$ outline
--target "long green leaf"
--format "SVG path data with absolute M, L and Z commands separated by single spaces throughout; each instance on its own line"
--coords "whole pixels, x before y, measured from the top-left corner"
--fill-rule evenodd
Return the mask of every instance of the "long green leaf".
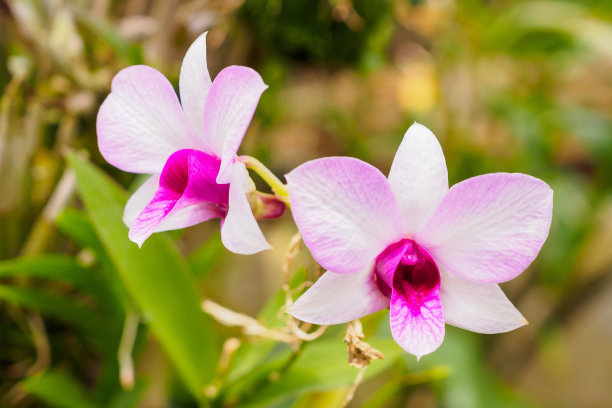
M 188 257 L 188 261 L 195 275 L 198 279 L 202 279 L 209 274 L 214 267 L 218 264 L 224 252 L 223 245 L 220 238 L 220 234 L 213 234 L 208 240 L 197 249 Z
M 143 377 L 136 380 L 134 387 L 130 390 L 125 390 L 119 393 L 111 402 L 108 408 L 135 408 L 139 406 L 146 390 L 149 384 L 149 381 Z
M 108 269 L 113 269 L 112 264 L 105 251 L 102 244 L 97 236 L 89 218 L 83 210 L 79 210 L 72 208 L 66 208 L 57 218 L 55 222 L 57 227 L 79 245 L 84 248 L 89 248 L 94 251 L 101 264 Z
M 21 382 L 26 391 L 43 401 L 46 405 L 56 408 L 95 408 L 96 406 L 89 398 L 86 392 L 81 385 L 73 378 L 59 371 L 48 371 L 27 378 Z
M 0 299 L 17 305 L 38 311 L 69 323 L 73 324 L 86 332 L 94 339 L 98 341 L 102 340 L 107 345 L 111 344 L 112 340 L 112 330 L 109 330 L 109 321 L 102 316 L 86 306 L 79 303 L 70 297 L 58 295 L 50 292 L 32 288 L 0 285 Z
M 96 259 L 102 267 L 102 273 L 101 277 L 116 300 L 115 304 L 105 304 L 106 308 L 116 316 L 120 316 L 120 320 L 123 320 L 124 307 L 131 302 L 119 277 L 115 267 L 108 255 L 94 229 L 90 219 L 84 210 L 79 210 L 72 208 L 67 208 L 56 218 L 56 225 L 61 231 L 72 239 L 75 243 L 84 248 L 89 248 L 95 253 Z
M 72 154 L 68 159 L 77 176 L 78 191 L 91 218 L 95 229 L 118 271 L 125 286 L 149 322 L 155 334 L 193 394 L 201 400 L 203 388 L 213 377 L 216 371 L 219 349 L 210 321 L 200 308 L 200 300 L 197 290 L 197 283 L 186 261 L 164 234 L 155 234 L 140 248 L 128 240 L 128 231 L 121 219 L 127 195 L 120 187 L 89 162 Z
M 48 279 L 48 280 L 65 282 L 93 296 L 100 305 L 105 308 L 112 306 L 111 310 L 115 310 L 117 299 L 105 282 L 86 268 L 82 267 L 73 257 L 67 255 L 53 254 L 47 254 L 24 258 L 18 258 L 0 262 L 0 277 L 24 277 Z
M 101 40 L 106 44 L 120 57 L 132 64 L 137 64 L 142 63 L 142 53 L 139 46 L 130 44 L 117 30 L 114 26 L 104 19 L 99 17 L 94 13 L 86 13 L 81 11 L 75 7 L 75 16 L 78 22 L 85 28 L 90 31 L 93 36 Z
M 307 345 L 300 356 L 278 380 L 262 388 L 242 406 L 251 408 L 268 406 L 293 396 L 298 396 L 306 392 L 330 390 L 350 386 L 356 377 L 358 370 L 348 364 L 346 346 L 339 338 L 319 340 Z M 367 341 L 374 347 L 382 351 L 385 355 L 385 359 L 373 361 L 364 376 L 365 380 L 371 378 L 390 366 L 390 365 L 402 352 L 401 348 L 392 340 L 387 338 L 368 338 Z

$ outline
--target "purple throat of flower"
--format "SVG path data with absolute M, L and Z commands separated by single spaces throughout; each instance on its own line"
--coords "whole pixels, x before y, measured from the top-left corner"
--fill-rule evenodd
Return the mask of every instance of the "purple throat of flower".
M 227 215 L 229 204 L 229 184 L 217 184 L 216 179 L 220 168 L 221 160 L 216 157 L 194 149 L 182 149 L 173 153 L 168 159 L 161 174 L 159 188 L 157 194 L 162 193 L 166 198 L 176 203 L 180 200 L 183 206 L 207 203 L 216 208 L 221 219 Z
M 390 245 L 377 257 L 375 265 L 375 280 L 381 292 L 386 296 L 391 297 L 392 289 L 398 292 L 407 300 L 415 315 L 420 314 L 420 306 L 431 292 L 439 289 L 440 281 L 440 274 L 436 263 L 428 252 L 414 241 L 410 239 L 404 239 Z
M 162 199 L 170 201 L 183 207 L 199 204 L 208 204 L 211 209 L 215 209 L 219 218 L 225 218 L 229 209 L 229 184 L 218 184 L 216 181 L 222 161 L 215 156 L 193 149 L 183 149 L 175 152 L 168 158 L 160 177 L 160 184 L 157 194 Z M 270 219 L 280 217 L 284 212 L 286 207 L 284 203 L 272 195 L 258 192 L 254 190 L 246 194 L 256 219 Z

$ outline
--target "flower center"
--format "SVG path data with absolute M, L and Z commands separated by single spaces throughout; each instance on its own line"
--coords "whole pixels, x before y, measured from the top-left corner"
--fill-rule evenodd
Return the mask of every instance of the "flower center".
M 204 203 L 216 204 L 222 212 L 226 213 L 229 199 L 229 184 L 217 184 L 216 180 L 221 162 L 218 158 L 197 150 L 189 149 L 183 149 L 173 153 L 168 159 L 161 174 L 160 181 L 160 188 L 164 190 L 166 196 L 170 199 L 177 200 L 181 199 L 185 205 Z
M 376 280 L 380 290 L 387 296 L 390 296 L 392 288 L 399 292 L 406 297 L 412 297 L 416 295 L 426 295 L 440 284 L 440 276 L 438 268 L 435 262 L 429 253 L 414 241 L 410 239 L 404 239 L 387 247 L 376 259 L 375 272 Z

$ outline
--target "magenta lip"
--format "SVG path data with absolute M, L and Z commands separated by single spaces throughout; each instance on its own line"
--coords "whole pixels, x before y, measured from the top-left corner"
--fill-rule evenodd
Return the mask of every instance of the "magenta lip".
M 440 282 L 440 276 L 438 268 L 430 254 L 413 240 L 409 239 L 402 239 L 402 240 L 390 245 L 377 257 L 375 265 L 375 279 L 381 292 L 387 296 L 391 295 L 392 287 L 406 296 L 410 295 L 413 296 L 417 293 L 426 294 L 437 287 Z

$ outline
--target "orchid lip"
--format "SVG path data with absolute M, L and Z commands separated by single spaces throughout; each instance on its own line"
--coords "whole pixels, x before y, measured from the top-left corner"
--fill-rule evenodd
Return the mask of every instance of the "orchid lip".
M 210 205 L 206 212 L 208 218 L 213 217 L 225 218 L 229 211 L 229 184 L 221 185 L 215 182 L 220 166 L 220 159 L 200 151 L 191 149 L 182 149 L 175 152 L 168 158 L 160 176 L 158 188 L 149 204 L 142 210 L 130 228 L 130 239 L 141 245 L 148 236 L 155 231 L 166 218 L 183 209 L 200 204 Z
M 168 158 L 161 175 L 159 188 L 163 188 L 178 199 L 180 198 L 184 205 L 189 205 L 201 203 L 210 203 L 216 205 L 222 213 L 226 214 L 228 209 L 229 184 L 217 184 L 215 180 L 219 171 L 221 160 L 216 157 L 197 150 L 189 149 L 183 149 L 175 152 Z
M 376 258 L 374 276 L 377 284 L 381 292 L 386 296 L 390 296 L 393 288 L 408 298 L 427 294 L 439 286 L 440 282 L 440 274 L 436 263 L 427 250 L 411 239 L 403 239 L 389 246 Z

